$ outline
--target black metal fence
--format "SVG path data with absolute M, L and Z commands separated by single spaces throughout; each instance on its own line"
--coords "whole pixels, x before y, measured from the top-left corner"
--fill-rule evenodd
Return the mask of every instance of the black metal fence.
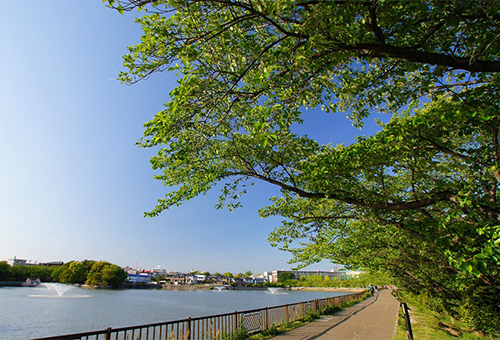
M 307 313 L 319 311 L 324 307 L 338 305 L 361 297 L 363 292 L 309 301 L 251 310 L 199 317 L 129 327 L 115 328 L 107 328 L 103 330 L 39 338 L 31 340 L 67 340 L 72 339 L 97 340 L 101 339 L 106 340 L 222 340 L 241 330 L 250 333 L 260 332 L 266 330 L 273 325 L 280 325 L 303 318 Z
M 402 309 L 405 322 L 406 330 L 407 335 L 409 340 L 414 340 L 410 317 L 409 312 L 410 308 L 408 307 L 406 303 L 402 302 L 400 305 Z

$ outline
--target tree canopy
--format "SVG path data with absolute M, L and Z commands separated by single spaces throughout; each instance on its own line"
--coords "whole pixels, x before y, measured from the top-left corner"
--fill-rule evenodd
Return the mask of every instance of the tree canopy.
M 130 84 L 162 71 L 178 72 L 179 80 L 163 110 L 147 123 L 140 146 L 161 148 L 151 161 L 154 169 L 162 171 L 156 177 L 171 189 L 146 216 L 152 216 L 223 184 L 218 207 L 236 208 L 247 185 L 256 179 L 279 187 L 282 195 L 260 211 L 261 216 L 284 216 L 283 224 L 270 235 L 271 243 L 293 253 L 293 262 L 304 266 L 324 259 L 356 267 L 387 270 L 407 288 L 416 292 L 426 291 L 441 299 L 445 308 L 469 320 L 478 330 L 500 329 L 500 220 L 497 188 L 500 181 L 499 127 L 500 3 L 492 1 L 294 0 L 183 0 L 160 1 L 108 0 L 109 4 L 121 11 L 141 8 L 149 13 L 138 20 L 144 31 L 143 37 L 124 57 L 125 68 L 119 79 Z M 363 120 L 378 111 L 393 117 L 378 134 L 360 138 L 353 145 L 323 145 L 305 135 L 294 133 L 296 125 L 302 123 L 305 109 L 317 109 L 349 116 L 355 126 L 363 127 Z M 493 316 L 485 322 L 478 310 Z
M 98 285 L 111 286 L 115 288 L 122 286 L 127 276 L 124 270 L 119 267 L 118 265 L 103 261 L 83 260 L 85 261 L 71 261 L 59 267 L 52 273 L 52 277 L 57 281 L 63 283 L 74 283 L 92 285 Z
M 34 279 L 39 279 L 46 282 L 49 281 L 53 281 L 51 276 L 56 267 L 51 266 L 31 265 L 16 265 L 12 266 L 7 263 L 7 261 L 0 261 L 0 281 L 26 281 L 27 278 Z

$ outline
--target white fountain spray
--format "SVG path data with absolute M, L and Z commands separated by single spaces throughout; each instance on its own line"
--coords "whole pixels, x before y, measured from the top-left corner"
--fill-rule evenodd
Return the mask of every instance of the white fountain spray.
M 42 285 L 46 287 L 49 290 L 53 290 L 57 292 L 58 296 L 61 296 L 68 291 L 74 288 L 74 286 L 56 283 L 43 283 Z
M 283 291 L 285 290 L 282 288 L 268 287 L 267 290 L 266 294 L 289 294 Z

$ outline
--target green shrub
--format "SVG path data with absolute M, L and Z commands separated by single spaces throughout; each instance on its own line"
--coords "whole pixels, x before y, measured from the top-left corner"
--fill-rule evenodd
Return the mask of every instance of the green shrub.
M 265 334 L 273 337 L 279 334 L 280 333 L 280 329 L 278 325 L 274 323 L 265 331 Z
M 473 329 L 482 331 L 486 333 L 494 333 L 500 331 L 500 295 L 497 290 L 492 287 L 487 287 L 484 286 L 480 287 L 472 288 L 470 294 L 465 294 L 465 297 L 460 307 L 459 312 L 462 320 L 470 325 Z
M 308 311 L 302 319 L 302 320 L 306 322 L 310 322 L 320 318 L 320 312 L 318 311 Z
M 245 340 L 250 336 L 244 327 L 238 327 L 234 332 L 229 334 L 225 334 L 222 338 L 224 340 Z

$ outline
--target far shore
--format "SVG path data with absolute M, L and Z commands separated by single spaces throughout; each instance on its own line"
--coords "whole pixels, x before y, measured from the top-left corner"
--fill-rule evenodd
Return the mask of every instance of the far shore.
M 266 290 L 269 288 L 281 288 L 285 290 L 310 291 L 320 291 L 343 292 L 354 292 L 352 293 L 362 292 L 366 291 L 366 288 L 354 287 L 356 288 L 344 287 L 275 287 L 259 286 L 255 287 L 249 286 L 231 286 L 226 288 L 228 290 Z M 163 285 L 157 289 L 170 290 L 208 290 L 215 289 L 215 287 L 222 287 L 219 285 Z
M 352 292 L 354 293 L 366 291 L 366 288 L 354 287 L 353 288 L 349 287 L 275 287 L 259 286 L 255 287 L 249 286 L 231 286 L 225 288 L 228 290 L 266 290 L 269 288 L 281 288 L 285 290 L 298 291 L 320 291 L 343 292 Z M 172 285 L 132 284 L 128 284 L 121 288 L 124 289 L 147 289 L 170 290 L 208 290 L 215 289 L 215 287 L 221 287 L 221 285 L 208 284 L 188 285 Z M 11 287 L 26 287 L 25 282 L 21 281 L 0 281 L 0 286 Z M 83 285 L 77 285 L 80 287 L 86 289 L 113 289 L 113 287 L 109 286 Z
M 291 287 L 292 289 L 312 291 L 325 291 L 340 292 L 338 291 L 347 292 L 345 291 L 352 292 L 363 292 L 367 290 L 366 288 L 354 287 L 353 288 L 349 287 Z

